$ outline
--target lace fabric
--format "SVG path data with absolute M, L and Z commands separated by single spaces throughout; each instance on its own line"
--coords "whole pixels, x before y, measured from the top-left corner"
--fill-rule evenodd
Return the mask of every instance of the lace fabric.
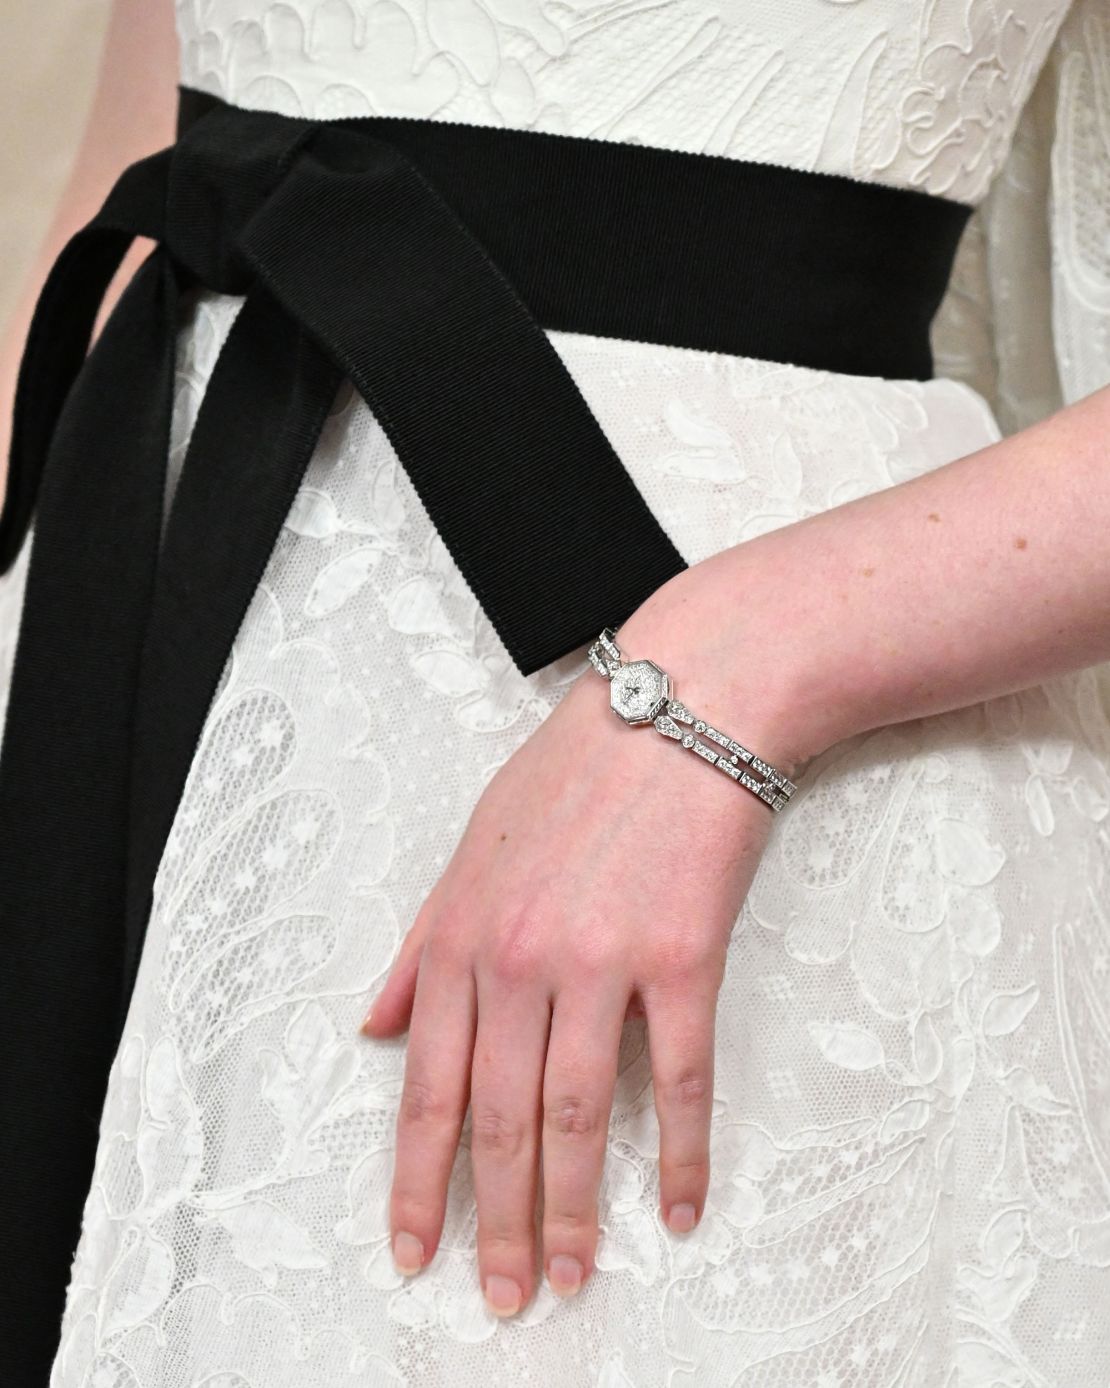
M 964 379 L 990 400 L 1002 428 L 1010 433 L 1097 389 L 1110 378 L 1110 116 L 1110 14 L 1098 0 L 1076 0 L 1066 15 L 1029 101 L 1022 110 L 1010 151 L 966 230 L 948 294 L 935 323 L 933 333 L 938 372 Z
M 183 69 L 191 83 L 247 104 L 318 117 L 378 113 L 507 125 L 624 140 L 822 170 L 920 188 L 975 204 L 1007 154 L 1015 126 L 1067 8 L 1067 0 L 1015 0 L 1004 10 L 982 0 L 906 4 L 899 0 L 709 0 L 379 0 L 371 5 L 335 0 L 178 0 Z
M 517 673 L 437 537 L 377 421 L 349 388 L 341 394 L 224 672 L 163 860 L 134 999 L 113 1071 L 52 1388 L 330 1388 L 340 1385 L 821 1388 L 1095 1386 L 1110 1379 L 1110 1032 L 1106 822 L 1110 809 L 1110 667 L 1101 666 L 1003 699 L 847 740 L 817 760 L 775 833 L 733 934 L 718 1009 L 711 1190 L 704 1220 L 690 1236 L 671 1236 L 658 1218 L 657 1136 L 643 1023 L 626 1025 L 601 1196 L 598 1271 L 569 1303 L 542 1288 L 519 1318 L 497 1321 L 478 1288 L 467 1123 L 437 1257 L 411 1282 L 393 1272 L 386 1211 L 405 1043 L 360 1040 L 356 1025 L 490 776 L 588 668 L 583 649 L 527 678 Z M 549 336 L 648 502 L 688 561 L 942 464 L 1110 378 L 1105 324 L 1110 17 L 1090 4 L 884 3 L 614 0 L 610 3 L 198 0 L 178 6 L 183 80 L 240 101 L 321 115 L 385 111 L 558 129 L 821 167 L 943 191 L 979 205 L 937 333 L 943 374 L 926 384 L 850 377 L 704 352 L 556 332 Z M 181 327 L 170 490 L 215 357 L 239 302 L 198 292 Z M 0 697 L 17 618 L 22 565 L 0 589 Z

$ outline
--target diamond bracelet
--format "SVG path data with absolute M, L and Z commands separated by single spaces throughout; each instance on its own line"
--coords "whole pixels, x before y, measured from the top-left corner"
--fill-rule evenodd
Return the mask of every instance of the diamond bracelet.
M 672 697 L 670 676 L 652 661 L 645 659 L 624 663 L 612 629 L 606 628 L 588 650 L 589 659 L 595 670 L 610 682 L 610 707 L 627 723 L 633 725 L 652 723 L 658 732 L 675 740 L 757 796 L 775 811 L 780 811 L 795 792 L 796 786 L 781 773 L 725 734 L 693 715 L 683 704 Z M 714 750 L 702 737 L 716 744 L 720 750 Z

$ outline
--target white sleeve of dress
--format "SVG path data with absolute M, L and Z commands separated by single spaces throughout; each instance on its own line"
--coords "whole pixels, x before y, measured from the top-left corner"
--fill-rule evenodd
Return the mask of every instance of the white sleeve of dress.
M 988 399 L 1004 433 L 1011 433 L 1110 382 L 1110 9 L 1105 0 L 1073 0 L 1019 123 L 1009 155 L 968 225 L 945 300 L 934 323 L 935 372 L 966 381 Z

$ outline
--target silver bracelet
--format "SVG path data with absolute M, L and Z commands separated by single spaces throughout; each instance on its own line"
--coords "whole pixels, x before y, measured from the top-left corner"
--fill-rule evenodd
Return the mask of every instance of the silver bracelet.
M 677 741 L 754 794 L 777 812 L 784 807 L 796 790 L 794 783 L 739 743 L 694 715 L 681 703 L 673 698 L 670 676 L 652 661 L 645 659 L 624 663 L 612 629 L 606 628 L 589 648 L 588 656 L 595 670 L 610 682 L 610 707 L 627 723 L 633 725 L 652 723 L 658 732 Z M 717 751 L 701 740 L 703 736 L 724 750 Z

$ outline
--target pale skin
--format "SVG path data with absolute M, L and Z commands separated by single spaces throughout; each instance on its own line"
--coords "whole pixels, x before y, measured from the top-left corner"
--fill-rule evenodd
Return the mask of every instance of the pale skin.
M 489 782 L 445 872 L 417 916 L 363 1030 L 378 1038 L 409 1030 L 391 1210 L 395 1255 L 406 1272 L 427 1264 L 440 1238 L 447 1178 L 469 1096 L 481 1278 L 493 1310 L 509 1315 L 534 1294 L 537 1251 L 554 1290 L 566 1295 L 591 1273 L 597 1246 L 597 1202 L 621 1027 L 628 1012 L 645 1014 L 660 1135 L 660 1215 L 679 1234 L 702 1216 L 708 1183 L 714 1012 L 729 936 L 773 826 L 768 808 L 650 730 L 629 728 L 611 713 L 603 680 L 587 669 L 548 718 Z M 1110 388 L 1105 388 L 1031 429 L 914 479 L 720 552 L 660 587 L 621 627 L 617 639 L 630 656 L 647 655 L 674 675 L 687 705 L 801 781 L 811 758 L 854 733 L 987 700 L 1110 658 Z M 544 1212 L 539 1251 L 532 1236 L 538 1158 L 542 1149 Z M 752 680 L 743 647 L 753 642 L 774 679 Z
M 630 1014 L 645 1017 L 660 1133 L 660 1215 L 679 1236 L 702 1217 L 708 1184 L 715 1009 L 730 934 L 774 825 L 765 805 L 647 728 L 629 728 L 612 715 L 604 682 L 589 669 L 488 783 L 442 876 L 423 904 L 361 1030 L 369 1039 L 408 1034 L 390 1212 L 390 1233 L 399 1270 L 415 1275 L 434 1258 L 441 1234 L 448 1180 L 468 1104 L 478 1220 L 478 1276 L 493 1311 L 510 1316 L 530 1301 L 542 1272 L 560 1295 L 572 1295 L 595 1269 L 597 1206 L 621 1030 Z M 1110 658 L 1110 388 L 1104 388 L 1030 429 L 931 472 L 716 554 L 660 587 L 620 628 L 619 643 L 632 656 L 648 656 L 673 674 L 683 701 L 801 782 L 810 759 L 849 736 L 1007 694 Z M 752 679 L 743 649 L 755 642 L 773 678 Z M 147 151 L 115 143 L 116 166 Z M 2 367 L 9 398 L 13 380 L 10 345 Z M 533 1215 L 542 1194 L 543 1219 L 537 1242 Z
M 96 87 L 83 138 L 73 153 L 72 170 L 0 339 L 0 495 L 7 467 L 11 412 L 19 359 L 36 298 L 51 265 L 68 238 L 95 214 L 119 172 L 125 165 L 171 143 L 174 136 L 177 69 L 177 51 L 172 4 L 139 0 L 114 0 L 100 58 Z M 151 242 L 140 239 L 133 244 L 107 296 L 101 322 L 127 279 L 151 248 Z

